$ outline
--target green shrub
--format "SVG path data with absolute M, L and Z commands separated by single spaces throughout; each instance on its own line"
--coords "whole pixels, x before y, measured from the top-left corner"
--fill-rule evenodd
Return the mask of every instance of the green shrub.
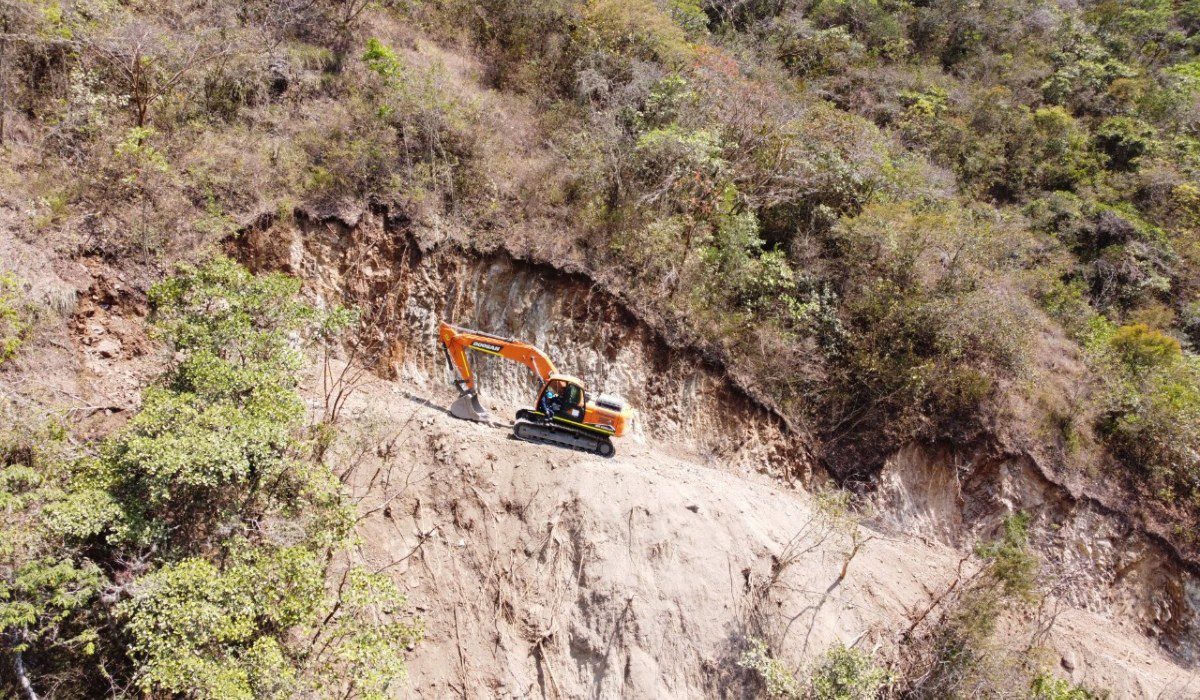
M 889 673 L 884 669 L 876 665 L 873 658 L 867 652 L 837 644 L 825 653 L 817 662 L 810 672 L 811 691 L 808 696 L 816 700 L 874 700 L 889 679 Z
M 681 27 L 688 38 L 694 40 L 705 37 L 708 33 L 708 17 L 704 10 L 702 0 L 668 0 L 667 13 L 675 23 Z
M 854 215 L 884 192 L 893 192 L 902 187 L 897 183 L 903 169 L 901 159 L 894 160 L 888 141 L 875 125 L 821 102 L 807 109 L 802 119 L 787 119 L 770 115 L 755 115 L 744 123 L 736 123 L 727 128 L 728 156 L 738 169 L 735 181 L 748 201 L 758 203 L 757 212 L 766 238 L 790 250 L 797 239 L 826 235 L 839 217 Z
M 0 365 L 14 358 L 32 330 L 34 312 L 30 304 L 23 298 L 22 287 L 17 277 L 10 273 L 0 273 Z
M 1032 147 L 1034 160 L 1031 166 L 1036 187 L 1042 190 L 1055 191 L 1072 190 L 1091 181 L 1099 170 L 1098 160 L 1090 150 L 1087 133 L 1066 110 L 1059 106 L 1041 107 L 1032 113 L 1032 120 L 1036 134 L 1036 140 Z
M 1118 328 L 1109 342 L 1112 348 L 1132 370 L 1143 370 L 1168 364 L 1180 358 L 1182 353 L 1181 346 L 1178 340 L 1142 323 L 1136 323 Z
M 1036 290 L 1035 293 L 1042 308 L 1066 330 L 1071 337 L 1078 339 L 1086 333 L 1090 322 L 1097 314 L 1088 302 L 1085 293 L 1085 287 L 1081 280 L 1077 279 L 1066 281 L 1059 279 L 1052 279 Z
M 754 639 L 749 649 L 743 653 L 738 662 L 739 666 L 755 672 L 761 680 L 768 696 L 774 698 L 798 699 L 803 697 L 802 684 L 782 662 L 772 656 L 766 643 L 760 639 Z
M 698 96 L 687 79 L 678 73 L 672 73 L 653 83 L 637 118 L 637 130 L 644 133 L 655 129 L 668 127 L 697 108 Z
M 702 288 L 710 303 L 759 314 L 763 318 L 774 318 L 786 321 L 798 321 L 803 314 L 801 302 L 797 299 L 796 276 L 785 255 L 777 250 L 764 250 L 766 243 L 760 236 L 757 217 L 751 212 L 733 212 L 728 209 L 733 206 L 732 190 L 725 195 L 725 213 L 719 215 L 710 245 L 703 250 L 702 256 L 706 272 L 705 281 L 696 286 Z
M 1098 316 L 1083 337 L 1088 363 L 1104 381 L 1100 399 L 1103 410 L 1098 427 L 1112 448 L 1128 465 L 1149 477 L 1148 487 L 1167 503 L 1182 499 L 1200 502 L 1200 398 L 1200 358 L 1182 350 L 1177 340 L 1142 323 L 1119 327 Z
M 1098 694 L 1080 685 L 1071 683 L 1069 680 L 1058 678 L 1046 672 L 1035 677 L 1030 687 L 1031 700 L 1100 700 L 1107 697 L 1107 694 Z
M 908 205 L 868 206 L 860 216 L 845 222 L 836 233 L 847 275 L 843 313 L 847 334 L 833 356 L 843 394 L 857 410 L 871 405 L 884 412 L 889 431 L 900 437 L 930 424 L 947 427 L 976 414 L 980 401 L 989 395 L 999 380 L 1020 377 L 1025 368 L 1033 308 L 1022 295 L 995 286 L 1007 237 L 1006 228 L 957 209 Z
M 738 661 L 738 665 L 754 672 L 762 683 L 767 697 L 797 700 L 805 698 L 813 700 L 874 700 L 891 677 L 887 670 L 877 665 L 871 655 L 863 651 L 840 644 L 834 645 L 806 669 L 806 678 L 802 681 L 778 659 L 772 656 L 766 643 L 760 639 L 752 639 L 750 648 L 745 651 Z
M 667 196 L 682 199 L 697 182 L 707 183 L 720 175 L 726 165 L 722 155 L 723 145 L 719 135 L 709 130 L 690 131 L 673 124 L 666 127 L 654 129 L 639 136 L 634 149 L 635 167 L 646 185 L 649 199 L 660 199 Z
M 964 190 L 971 193 L 980 192 L 1002 200 L 1021 200 L 1038 191 L 1068 191 L 1092 183 L 1101 169 L 1101 159 L 1093 152 L 1088 132 L 1061 106 L 1050 106 L 1032 110 L 1006 88 L 998 87 L 971 93 L 964 99 L 950 101 L 944 89 L 933 87 L 925 91 L 903 91 L 900 97 L 906 108 L 901 123 L 904 133 L 931 150 L 936 157 L 954 169 Z
M 988 562 L 988 574 L 999 585 L 1003 595 L 1009 598 L 1029 600 L 1034 596 L 1039 565 L 1038 556 L 1031 551 L 1028 528 L 1031 517 L 1026 513 L 1020 512 L 1008 515 L 1003 523 L 1001 536 L 997 539 L 977 546 L 976 553 Z
M 370 70 L 388 81 L 393 81 L 401 76 L 402 66 L 394 50 L 380 41 L 376 38 L 369 38 L 362 59 Z
M 655 3 L 644 0 L 587 0 L 583 5 L 579 24 L 575 31 L 575 39 L 586 51 L 602 55 L 622 63 L 630 59 L 657 60 L 667 65 L 674 65 L 682 60 L 686 52 L 686 36 L 683 28 L 672 19 L 672 15 L 694 21 L 695 13 L 686 11 L 689 5 L 677 2 L 672 8 L 674 12 L 668 14 Z
M 1064 46 L 1058 47 L 1051 57 L 1054 64 L 1054 72 L 1041 83 L 1041 91 L 1047 101 L 1072 108 L 1075 113 L 1102 113 L 1107 107 L 1109 87 L 1115 80 L 1133 78 L 1138 74 L 1136 68 L 1116 57 L 1093 37 L 1077 31 Z
M 1137 378 L 1118 385 L 1110 399 L 1109 409 L 1102 420 L 1101 429 L 1127 463 L 1143 470 L 1152 478 L 1150 483 L 1159 497 L 1168 502 L 1183 498 L 1192 503 L 1200 502 L 1200 374 L 1200 361 L 1190 355 L 1186 361 L 1176 362 L 1148 373 L 1142 371 Z
M 808 13 L 814 23 L 823 28 L 844 27 L 868 46 L 875 48 L 886 46 L 890 43 L 902 38 L 904 29 L 895 15 L 891 14 L 887 5 L 876 0 L 819 0 L 813 3 Z
M 1022 512 L 1006 516 L 998 539 L 976 543 L 976 553 L 985 562 L 980 574 L 968 580 L 962 590 L 949 598 L 931 630 L 919 640 L 917 648 L 909 651 L 919 662 L 909 668 L 907 686 L 902 693 L 925 697 L 1006 696 L 1015 688 L 1027 688 L 1032 681 L 1033 669 L 1027 654 L 1014 654 L 1007 651 L 1003 641 L 996 639 L 998 623 L 1005 611 L 1014 610 L 1019 613 L 1037 597 L 1037 579 L 1039 560 L 1030 547 L 1028 528 L 1029 517 Z
M 842 25 L 827 29 L 809 30 L 805 28 L 794 28 L 786 33 L 780 32 L 776 39 L 776 54 L 784 65 L 797 75 L 803 77 L 815 77 L 842 70 L 861 59 L 866 50 Z
M 1094 135 L 1099 149 L 1108 155 L 1110 167 L 1117 170 L 1129 170 L 1135 168 L 1139 158 L 1148 152 L 1154 145 L 1156 133 L 1155 129 L 1142 121 L 1129 117 L 1118 116 L 1109 118 L 1096 127 Z

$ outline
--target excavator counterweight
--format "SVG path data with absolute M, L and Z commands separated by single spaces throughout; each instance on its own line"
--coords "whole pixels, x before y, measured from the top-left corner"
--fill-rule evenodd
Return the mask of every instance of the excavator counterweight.
M 615 453 L 610 437 L 623 436 L 635 415 L 619 397 L 602 394 L 594 401 L 588 399 L 583 382 L 575 377 L 557 373 L 554 364 L 546 354 L 533 345 L 509 338 L 456 327 L 442 322 L 439 327 L 439 337 L 460 395 L 450 408 L 451 414 L 462 419 L 491 423 L 491 417 L 479 400 L 477 382 L 466 353 L 470 351 L 501 357 L 525 365 L 539 378 L 541 387 L 533 408 L 519 410 L 513 428 L 515 437 L 525 440 L 554 444 L 608 457 Z

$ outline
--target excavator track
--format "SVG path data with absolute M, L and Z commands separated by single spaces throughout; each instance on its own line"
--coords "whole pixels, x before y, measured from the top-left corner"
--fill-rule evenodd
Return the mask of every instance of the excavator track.
M 611 441 L 607 436 L 595 435 L 582 431 L 541 421 L 534 421 L 518 418 L 513 424 L 513 432 L 516 437 L 525 441 L 545 443 L 577 450 L 608 458 L 615 454 L 615 449 Z

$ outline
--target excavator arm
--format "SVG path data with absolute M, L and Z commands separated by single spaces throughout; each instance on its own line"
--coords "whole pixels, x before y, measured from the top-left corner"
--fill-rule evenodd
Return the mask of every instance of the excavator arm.
M 553 363 L 542 351 L 532 345 L 511 339 L 457 327 L 443 322 L 439 326 L 439 338 L 444 347 L 449 365 L 455 374 L 455 384 L 462 394 L 451 408 L 451 413 L 457 417 L 475 420 L 489 421 L 489 415 L 479 402 L 475 378 L 466 351 L 474 351 L 501 357 L 524 365 L 537 375 L 543 383 L 556 371 Z

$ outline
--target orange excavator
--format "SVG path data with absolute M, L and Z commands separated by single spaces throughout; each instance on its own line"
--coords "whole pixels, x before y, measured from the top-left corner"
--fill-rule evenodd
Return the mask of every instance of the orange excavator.
M 557 372 L 553 363 L 545 353 L 532 345 L 508 338 L 457 327 L 443 322 L 439 327 L 439 338 L 444 347 L 447 361 L 455 377 L 454 383 L 461 395 L 451 406 L 451 415 L 468 420 L 491 422 L 490 416 L 479 401 L 476 379 L 469 362 L 467 352 L 474 351 L 522 363 L 537 375 L 542 385 L 533 407 L 518 410 L 513 428 L 514 436 L 524 440 L 548 443 L 609 457 L 616 452 L 610 438 L 623 436 L 633 421 L 633 412 L 620 397 L 602 394 L 589 401 L 583 382 L 577 378 Z

